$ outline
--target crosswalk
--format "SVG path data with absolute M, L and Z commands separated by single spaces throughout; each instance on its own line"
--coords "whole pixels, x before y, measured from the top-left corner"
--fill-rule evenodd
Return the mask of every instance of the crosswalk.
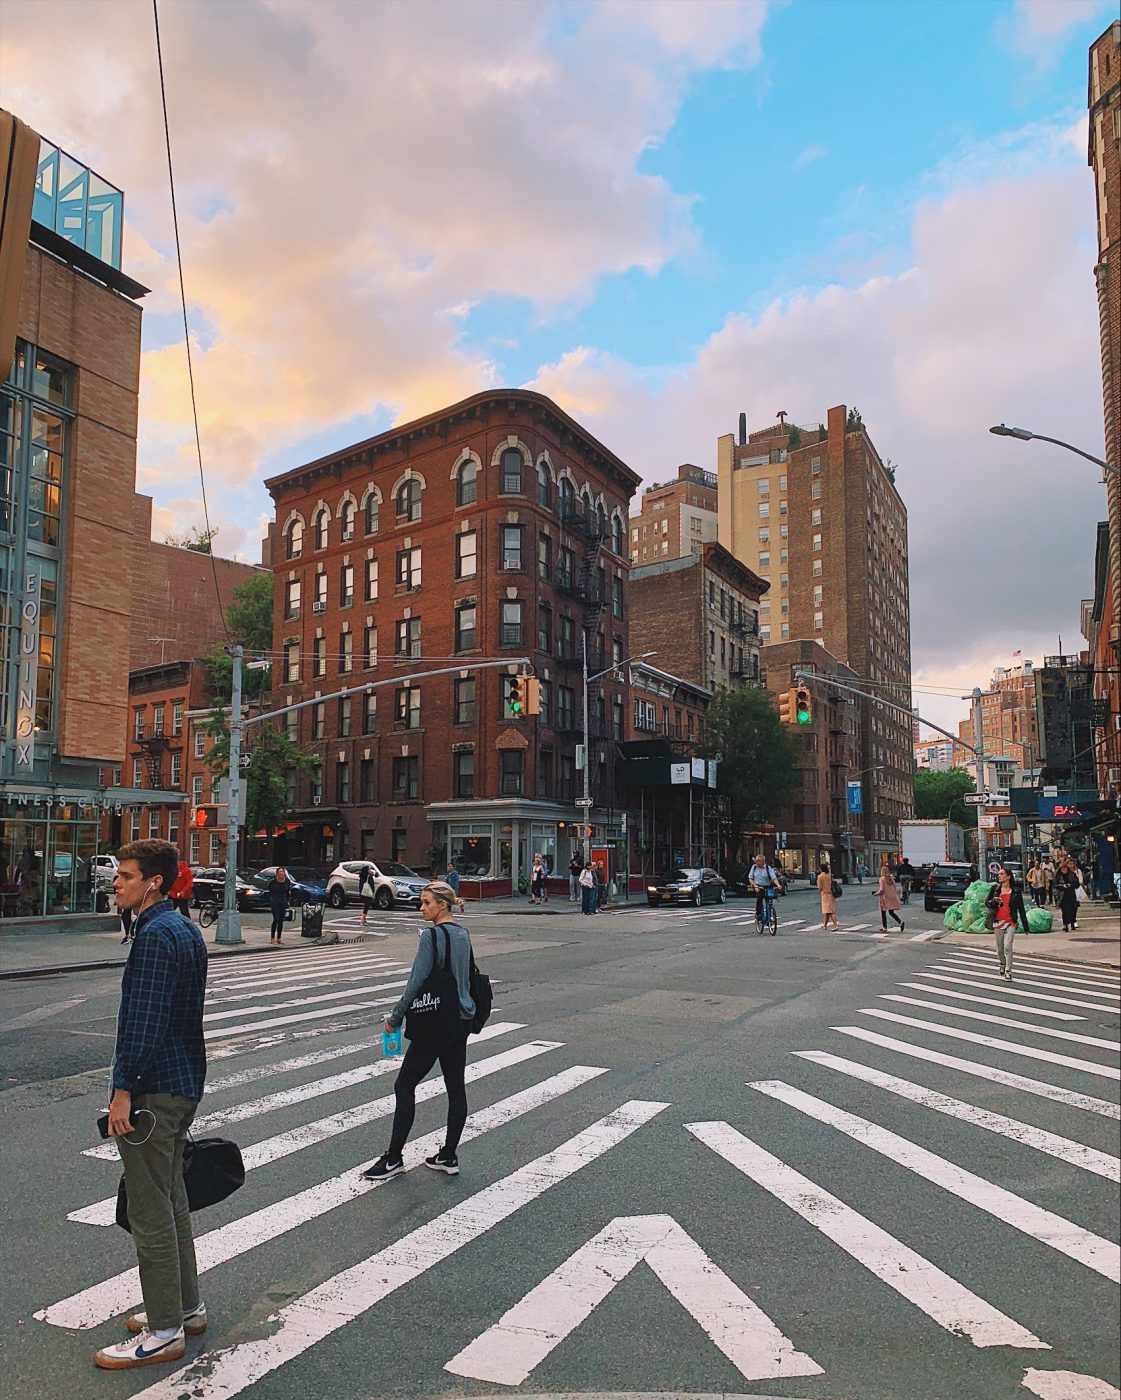
M 657 923 L 692 924 L 703 923 L 726 927 L 731 932 L 756 931 L 754 900 L 744 900 L 698 908 L 691 906 L 652 906 L 637 902 L 611 907 L 605 912 L 616 915 L 640 915 Z M 893 924 L 885 931 L 879 922 L 844 922 L 840 930 L 823 931 L 820 913 L 805 917 L 786 915 L 784 907 L 779 907 L 778 932 L 796 933 L 827 932 L 832 936 L 839 932 L 845 935 L 856 935 L 875 940 L 906 940 L 918 943 L 932 942 L 943 934 L 941 926 L 908 932 Z M 807 907 L 798 900 L 795 907 Z
M 612 1291 L 638 1267 L 692 1319 L 707 1390 L 799 1376 L 810 1400 L 855 1393 L 825 1320 L 841 1335 L 866 1288 L 910 1311 L 909 1345 L 938 1358 L 1012 1356 L 1023 1392 L 1065 1400 L 1119 1400 L 1105 1360 L 1072 1370 L 1043 1291 L 1101 1318 L 1116 1317 L 1121 1258 L 1117 1204 L 1121 1170 L 1118 1023 L 1121 981 L 1113 971 L 1027 956 L 1016 961 L 1014 982 L 1000 980 L 990 951 L 952 947 L 792 1042 L 761 1078 L 744 1072 L 715 1115 L 659 1092 L 656 1075 L 636 1094 L 632 1075 L 520 1021 L 496 1018 L 470 1044 L 467 1078 L 471 1105 L 463 1147 L 485 1137 L 501 1149 L 500 1168 L 483 1151 L 454 1186 L 419 1198 L 407 1185 L 378 1201 L 408 1200 L 407 1219 L 366 1201 L 388 1183 L 363 1182 L 358 1170 L 381 1149 L 394 1102 L 389 1087 L 398 1062 L 383 1059 L 373 1033 L 407 977 L 407 968 L 372 947 L 306 950 L 263 965 L 213 967 L 204 1026 L 213 1067 L 197 1132 L 231 1134 L 241 1144 L 248 1175 L 243 1191 L 194 1220 L 204 1297 L 255 1301 L 292 1244 L 307 1240 L 315 1265 L 297 1293 L 247 1312 L 228 1336 L 212 1300 L 215 1345 L 192 1344 L 188 1360 L 133 1393 L 155 1400 L 212 1400 L 249 1393 L 274 1372 L 293 1377 L 278 1393 L 313 1393 L 301 1360 L 335 1336 L 390 1354 L 394 1341 L 360 1322 L 403 1289 L 423 1307 L 466 1250 L 490 1283 L 469 1310 L 442 1314 L 436 1371 L 415 1376 L 415 1396 L 449 1392 L 456 1377 L 503 1386 L 531 1385 L 575 1355 Z M 103 1230 L 118 1266 L 89 1269 L 96 1252 L 75 1248 L 71 1288 L 34 1312 L 41 1325 L 80 1332 L 110 1328 L 141 1301 L 128 1243 L 113 1230 L 116 1145 L 98 1144 L 75 1179 L 87 1188 L 66 1213 L 65 1229 Z M 443 1143 L 440 1078 L 422 1083 L 417 1104 L 433 1123 L 406 1147 L 406 1177 Z M 636 1199 L 626 1185 L 637 1165 L 655 1158 L 672 1165 L 659 1189 Z M 863 1344 L 874 1367 L 880 1308 L 868 1307 Z M 789 1259 L 816 1260 L 818 1287 L 790 1276 Z M 898 1393 L 869 1373 L 862 1393 L 877 1399 Z M 1008 1395 L 1006 1367 L 992 1372 L 991 1396 Z M 575 1188 L 584 1177 L 597 1183 L 590 1197 Z

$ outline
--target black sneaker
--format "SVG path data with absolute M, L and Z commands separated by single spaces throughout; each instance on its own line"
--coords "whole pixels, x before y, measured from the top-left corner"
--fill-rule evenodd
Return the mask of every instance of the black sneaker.
M 361 1179 L 369 1181 L 380 1181 L 397 1175 L 403 1172 L 403 1160 L 399 1158 L 394 1161 L 389 1160 L 388 1155 L 383 1155 L 370 1166 L 361 1172 Z
M 425 1159 L 425 1165 L 434 1170 L 442 1172 L 450 1176 L 459 1175 L 458 1161 L 456 1155 L 445 1156 L 443 1149 L 438 1153 Z

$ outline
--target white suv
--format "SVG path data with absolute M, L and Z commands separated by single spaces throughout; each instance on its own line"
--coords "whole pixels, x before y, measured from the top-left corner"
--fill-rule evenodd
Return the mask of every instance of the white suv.
M 356 901 L 360 898 L 359 881 L 363 869 L 369 868 L 373 884 L 373 904 L 380 909 L 390 909 L 397 905 L 420 906 L 420 894 L 427 881 L 409 867 L 394 861 L 343 861 L 332 870 L 327 882 L 327 899 L 333 908 L 342 908 L 350 901 Z

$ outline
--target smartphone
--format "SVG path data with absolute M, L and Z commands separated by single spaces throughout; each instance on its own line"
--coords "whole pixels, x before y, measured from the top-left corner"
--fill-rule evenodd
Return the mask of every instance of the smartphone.
M 106 1112 L 97 1118 L 97 1127 L 101 1138 L 105 1139 L 109 1139 L 109 1114 Z M 136 1116 L 137 1110 L 133 1109 L 130 1114 L 130 1123 L 133 1130 L 138 1126 Z

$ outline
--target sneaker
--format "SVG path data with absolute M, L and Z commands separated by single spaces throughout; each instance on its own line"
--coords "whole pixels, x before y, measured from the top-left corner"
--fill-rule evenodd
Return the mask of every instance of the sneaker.
M 1011 981 L 1012 979 L 1012 975 L 1010 971 L 1005 971 L 1002 975 L 1004 980 Z
M 900 931 L 901 933 L 905 932 L 906 926 L 905 921 L 901 921 L 900 926 Z
M 188 1335 L 200 1335 L 207 1330 L 207 1313 L 205 1303 L 201 1303 L 193 1311 L 184 1314 L 183 1323 L 184 1332 Z M 145 1312 L 138 1312 L 127 1319 L 126 1325 L 129 1332 L 135 1334 L 139 1334 L 147 1331 L 147 1316 Z
M 146 1331 L 137 1337 L 95 1352 L 93 1358 L 94 1364 L 105 1369 L 126 1369 L 181 1360 L 185 1353 L 185 1330 L 181 1327 L 172 1338 L 161 1339 Z
M 361 1172 L 361 1179 L 369 1181 L 380 1181 L 397 1175 L 403 1172 L 403 1160 L 399 1158 L 392 1162 L 387 1155 L 383 1155 L 370 1166 Z
M 434 1170 L 442 1172 L 450 1176 L 459 1175 L 458 1161 L 456 1155 L 445 1156 L 443 1149 L 438 1153 L 425 1159 L 425 1165 Z

